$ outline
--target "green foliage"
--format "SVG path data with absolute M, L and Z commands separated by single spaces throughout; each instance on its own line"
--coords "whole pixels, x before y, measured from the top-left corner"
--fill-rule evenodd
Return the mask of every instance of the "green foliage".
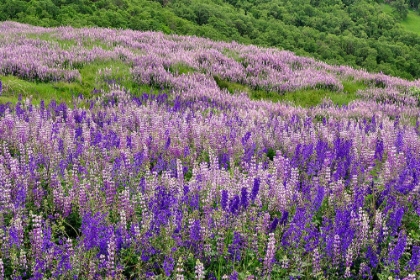
M 58 102 L 69 102 L 75 96 L 86 91 L 81 85 L 75 82 L 71 83 L 58 82 L 54 83 L 47 83 L 29 82 L 13 76 L 0 76 L 3 83 L 3 90 L 0 99 L 0 103 L 8 103 L 6 102 L 16 103 L 18 95 L 21 95 L 23 99 L 28 98 L 32 98 L 34 104 L 38 104 L 42 100 L 50 100 L 54 99 Z
M 420 35 L 420 14 L 413 11 L 409 11 L 407 16 L 404 20 L 400 22 L 401 26 L 407 31 L 408 31 L 418 34 L 416 35 Z
M 344 90 L 340 92 L 330 88 L 304 89 L 291 92 L 287 92 L 282 94 L 275 92 L 271 92 L 263 90 L 255 90 L 245 85 L 238 83 L 228 81 L 216 76 L 214 78 L 216 82 L 221 89 L 225 89 L 232 94 L 239 93 L 247 93 L 250 98 L 256 100 L 268 100 L 274 102 L 290 102 L 298 106 L 307 107 L 315 106 L 323 102 L 325 98 L 329 99 L 335 104 L 340 106 L 342 105 L 346 105 L 357 98 L 356 92 L 359 90 L 365 89 L 367 86 L 361 82 L 347 81 L 343 81 Z
M 408 14 L 408 4 L 406 4 L 404 0 L 394 0 L 391 4 L 394 9 L 394 12 L 399 19 L 406 19 Z
M 59 103 L 64 102 L 71 104 L 73 99 L 81 95 L 85 97 L 91 97 L 93 89 L 100 90 L 108 90 L 110 86 L 122 86 L 131 92 L 136 95 L 140 95 L 144 93 L 157 93 L 159 89 L 156 89 L 150 86 L 136 83 L 132 78 L 130 71 L 130 66 L 120 61 L 95 61 L 87 65 L 81 65 L 79 71 L 81 75 L 81 81 L 69 82 L 43 82 L 27 81 L 14 76 L 0 76 L 3 85 L 3 89 L 0 98 L 0 103 L 17 103 L 19 97 L 32 99 L 32 104 L 39 104 L 41 100 L 48 102 L 54 100 Z M 186 70 L 180 66 L 180 72 Z
M 189 66 L 182 64 L 178 63 L 170 66 L 169 69 L 170 72 L 176 75 L 187 74 L 196 72 L 196 69 L 193 68 Z

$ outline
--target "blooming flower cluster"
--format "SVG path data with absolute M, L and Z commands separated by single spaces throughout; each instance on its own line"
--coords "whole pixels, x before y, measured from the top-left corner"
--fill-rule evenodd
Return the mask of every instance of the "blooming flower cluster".
M 103 89 L 91 99 L 75 99 L 71 106 L 54 102 L 33 106 L 29 99 L 0 106 L 0 279 L 44 278 L 95 279 L 171 277 L 175 279 L 249 279 L 293 277 L 298 278 L 372 278 L 382 276 L 415 279 L 420 269 L 420 121 L 418 108 L 407 88 L 417 82 L 383 79 L 390 91 L 369 89 L 361 100 L 339 107 L 327 101 L 316 107 L 305 109 L 286 104 L 250 100 L 246 95 L 233 95 L 219 89 L 212 76 L 217 74 L 227 79 L 282 92 L 280 75 L 284 75 L 292 88 L 317 86 L 312 81 L 341 88 L 335 70 L 312 60 L 300 58 L 289 53 L 247 46 L 151 33 L 94 29 L 44 29 L 3 22 L 6 37 L 18 32 L 40 34 L 48 31 L 64 40 L 100 40 L 119 45 L 112 53 L 117 52 L 133 65 L 132 73 L 140 83 L 157 83 L 170 89 L 156 94 L 134 94 L 119 86 Z M 198 71 L 191 75 L 168 72 L 167 61 L 173 64 L 182 61 Z M 247 67 L 224 55 L 222 51 L 236 51 Z M 39 61 L 48 65 L 55 58 L 46 56 Z M 0 46 L 0 55 L 8 56 L 7 46 Z M 378 98 L 387 94 L 396 97 L 391 101 Z M 320 68 L 319 79 L 309 74 Z

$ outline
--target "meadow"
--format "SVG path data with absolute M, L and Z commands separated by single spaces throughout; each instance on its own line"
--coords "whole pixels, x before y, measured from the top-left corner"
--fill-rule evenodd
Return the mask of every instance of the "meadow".
M 93 28 L 42 28 L 11 22 L 1 22 L 0 30 L 0 279 L 379 279 L 417 279 L 420 273 L 420 80 L 411 81 L 343 66 L 336 66 L 275 49 L 152 32 Z

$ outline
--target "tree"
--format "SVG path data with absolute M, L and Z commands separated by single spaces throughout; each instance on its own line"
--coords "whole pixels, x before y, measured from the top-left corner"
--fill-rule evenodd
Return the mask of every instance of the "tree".
M 414 9 L 418 9 L 420 1 L 420 0 L 410 0 L 408 1 L 409 3 L 410 8 Z
M 408 4 L 406 4 L 404 0 L 396 0 L 391 3 L 392 7 L 393 5 L 395 15 L 400 19 L 403 20 L 406 18 L 407 18 L 409 10 L 408 9 Z

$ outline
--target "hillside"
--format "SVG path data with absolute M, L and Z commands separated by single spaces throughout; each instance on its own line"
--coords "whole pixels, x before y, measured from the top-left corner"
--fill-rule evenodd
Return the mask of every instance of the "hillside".
M 344 65 L 366 69 L 371 72 L 380 72 L 409 79 L 420 78 L 420 36 L 410 31 L 416 28 L 414 23 L 409 23 L 413 18 L 413 11 L 408 15 L 408 19 L 401 21 L 399 14 L 394 12 L 395 8 L 383 9 L 381 4 L 371 0 L 352 1 L 346 0 L 311 1 L 307 0 L 292 1 L 286 0 L 263 1 L 171 0 L 150 1 L 144 0 L 57 1 L 53 0 L 26 1 L 22 0 L 3 0 L 0 4 L 0 20 L 13 20 L 41 26 L 52 26 L 71 25 L 75 27 L 88 26 L 123 28 L 138 30 L 162 31 L 167 34 L 194 35 L 229 42 L 233 40 L 242 43 L 281 48 L 325 61 L 331 64 Z M 410 7 L 417 8 L 419 4 L 415 1 L 409 1 Z
M 114 29 L 61 27 L 41 28 L 8 21 L 0 24 L 0 279 L 344 279 L 417 279 L 420 271 L 420 82 L 357 70 L 347 66 L 334 66 L 287 51 L 235 43 L 219 42 L 197 37 Z
M 3 92 L 0 100 L 16 102 L 19 93 L 26 97 L 32 96 L 34 102 L 53 99 L 68 101 L 80 94 L 87 97 L 97 90 L 107 90 L 109 86 L 123 87 L 135 94 L 163 89 L 195 94 L 197 89 L 207 94 L 220 93 L 224 91 L 232 93 L 245 93 L 250 99 L 268 99 L 272 101 L 291 101 L 300 106 L 316 106 L 325 98 L 330 98 L 336 105 L 344 105 L 356 99 L 362 99 L 364 94 L 373 90 L 393 101 L 392 95 L 402 94 L 406 99 L 411 92 L 414 104 L 416 100 L 415 93 L 420 84 L 419 80 L 409 81 L 381 74 L 374 74 L 344 66 L 332 66 L 313 59 L 297 56 L 291 52 L 230 43 L 216 42 L 196 37 L 185 38 L 174 35 L 166 36 L 160 33 L 142 33 L 129 30 L 95 29 L 76 29 L 69 27 L 63 27 L 51 29 L 21 25 L 11 22 L 3 22 L 2 33 L 0 71 L 3 83 Z

